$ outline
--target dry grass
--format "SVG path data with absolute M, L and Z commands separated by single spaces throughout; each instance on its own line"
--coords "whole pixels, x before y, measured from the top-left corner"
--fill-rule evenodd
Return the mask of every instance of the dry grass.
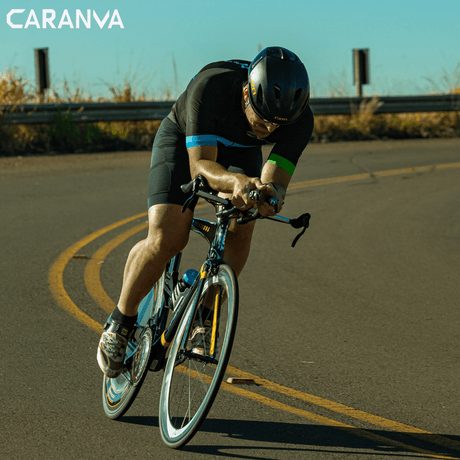
M 428 112 L 392 114 L 374 114 L 380 104 L 377 98 L 373 98 L 367 103 L 362 105 L 357 112 L 351 115 L 339 115 L 331 116 L 319 115 L 315 116 L 315 130 L 312 139 L 317 142 L 351 141 L 362 140 L 422 138 L 443 138 L 460 137 L 460 112 Z
M 147 97 L 143 94 L 138 95 L 127 81 L 122 88 L 108 87 L 111 98 L 99 98 L 95 100 L 90 96 L 86 96 L 78 89 L 72 92 L 64 81 L 62 96 L 55 91 L 48 92 L 47 97 L 41 100 L 30 91 L 30 86 L 9 70 L 5 70 L 1 76 L 0 83 L 0 156 L 6 156 L 36 154 L 79 153 L 137 150 L 147 150 L 151 149 L 154 137 L 161 121 L 76 123 L 65 113 L 58 115 L 53 124 L 45 125 L 14 125 L 2 124 L 3 105 L 11 105 L 15 106 L 26 103 L 63 103 L 100 102 L 122 102 L 145 101 Z
M 160 121 L 126 122 L 74 123 L 66 113 L 57 116 L 53 125 L 12 125 L 2 124 L 2 106 L 9 104 L 14 106 L 25 103 L 102 102 L 130 102 L 147 100 L 145 94 L 138 94 L 126 80 L 122 88 L 109 87 L 110 98 L 99 98 L 95 100 L 78 89 L 72 92 L 64 81 L 62 96 L 55 91 L 49 92 L 45 100 L 40 101 L 23 79 L 7 68 L 0 76 L 0 156 L 65 153 L 101 152 L 131 150 L 150 150 Z M 403 114 L 374 114 L 380 103 L 377 97 L 362 105 L 354 114 L 331 116 L 319 115 L 315 116 L 315 128 L 311 142 L 323 142 L 388 139 L 460 137 L 460 112 L 407 113 Z M 460 87 L 456 86 L 451 92 L 460 93 Z

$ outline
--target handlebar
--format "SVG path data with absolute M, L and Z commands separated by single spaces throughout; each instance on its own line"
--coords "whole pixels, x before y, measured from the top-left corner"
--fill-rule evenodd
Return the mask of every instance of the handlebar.
M 270 197 L 267 201 L 268 204 L 274 208 L 275 213 L 279 212 L 278 211 L 278 207 L 279 203 L 277 199 L 274 197 Z M 255 201 L 260 201 L 260 197 L 261 193 L 259 189 L 255 189 L 250 191 L 250 198 Z
M 263 218 L 257 209 L 252 215 L 248 215 L 241 217 L 237 220 L 238 224 L 245 224 L 255 220 L 259 218 Z M 277 199 L 271 196 L 267 201 L 268 204 L 274 208 L 275 213 L 279 212 L 278 211 L 278 207 L 279 203 Z M 250 198 L 255 201 L 260 201 L 260 197 L 261 191 L 256 189 L 250 191 Z
M 290 219 L 279 215 L 266 217 L 262 216 L 257 209 L 252 215 L 248 210 L 243 211 L 232 205 L 231 201 L 220 197 L 211 192 L 215 192 L 208 184 L 206 179 L 202 175 L 197 175 L 194 179 L 187 184 L 181 185 L 181 190 L 187 194 L 192 192 L 190 196 L 183 205 L 182 212 L 189 207 L 196 206 L 199 196 L 214 204 L 218 204 L 223 205 L 223 209 L 215 213 L 216 217 L 222 219 L 229 218 L 243 213 L 243 216 L 238 218 L 237 224 L 245 224 L 252 221 L 263 218 L 289 224 L 296 229 L 304 228 L 296 237 L 290 247 L 294 247 L 298 240 L 305 232 L 308 227 L 311 216 L 308 212 L 295 219 Z M 256 189 L 250 191 L 250 198 L 255 201 L 260 201 L 260 191 Z M 276 213 L 278 210 L 278 200 L 272 197 L 267 201 L 269 205 L 274 207 Z

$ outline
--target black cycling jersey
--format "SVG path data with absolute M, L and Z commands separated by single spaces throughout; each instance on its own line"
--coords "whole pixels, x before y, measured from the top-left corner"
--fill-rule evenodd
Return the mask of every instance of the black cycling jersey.
M 293 124 L 280 126 L 264 139 L 260 139 L 254 136 L 242 108 L 242 89 L 247 80 L 247 73 L 250 62 L 233 60 L 213 63 L 206 66 L 193 78 L 182 95 L 178 99 L 174 105 L 169 118 L 177 124 L 186 138 L 186 147 L 207 145 L 218 146 L 218 158 L 228 155 L 236 148 L 252 148 L 266 144 L 275 144 L 268 159 L 277 164 L 288 165 L 287 169 L 292 174 L 299 158 L 309 141 L 313 130 L 314 121 L 310 106 L 306 109 L 303 115 Z
M 148 207 L 159 204 L 176 204 L 182 206 L 188 196 L 182 192 L 181 185 L 186 184 L 191 180 L 188 152 L 186 148 L 186 137 L 182 132 L 179 126 L 168 117 L 162 122 L 154 140 L 149 177 L 148 194 Z M 243 174 L 249 177 L 260 177 L 263 163 L 262 154 L 260 145 L 249 148 L 224 148 L 232 154 L 218 155 L 217 162 L 231 173 Z

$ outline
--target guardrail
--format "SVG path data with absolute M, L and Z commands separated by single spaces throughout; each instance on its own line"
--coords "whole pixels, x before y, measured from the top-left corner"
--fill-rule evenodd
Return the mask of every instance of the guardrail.
M 59 113 L 69 115 L 74 122 L 92 122 L 160 120 L 166 117 L 175 101 L 167 102 L 83 103 L 39 104 L 5 105 L 1 107 L 3 114 L 0 113 L 0 122 L 7 124 L 52 124 Z M 379 97 L 375 113 L 434 112 L 441 111 L 460 111 L 460 95 L 441 95 L 437 96 L 413 96 Z M 312 98 L 310 104 L 315 115 L 338 115 L 349 114 L 358 112 L 363 103 L 372 102 L 371 98 Z

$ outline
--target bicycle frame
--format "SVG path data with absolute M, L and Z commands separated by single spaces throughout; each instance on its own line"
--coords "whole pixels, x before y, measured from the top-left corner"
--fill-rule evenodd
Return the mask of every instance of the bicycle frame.
M 197 303 L 202 291 L 205 282 L 208 276 L 213 274 L 215 267 L 222 263 L 226 237 L 230 220 L 228 217 L 218 217 L 217 223 L 198 218 L 192 218 L 191 230 L 203 237 L 210 245 L 206 259 L 201 269 L 200 274 L 174 309 L 174 314 L 168 325 L 164 330 L 160 337 L 156 339 L 152 345 L 152 353 L 157 354 L 164 354 L 169 346 L 175 334 L 180 321 L 191 299 L 195 298 L 192 309 L 197 309 Z M 180 264 L 182 253 L 180 252 L 172 258 L 167 268 L 163 289 L 164 297 L 162 306 L 155 316 L 150 319 L 149 327 L 156 326 L 160 326 L 163 321 L 166 321 L 166 313 L 169 308 L 168 303 L 174 289 L 177 284 Z M 216 334 L 216 326 L 217 322 L 213 322 L 213 327 L 211 343 L 211 357 L 213 356 Z M 192 321 L 190 321 L 186 328 L 186 334 L 184 334 L 184 346 L 188 331 L 192 326 Z M 214 314 L 217 320 L 219 314 L 216 308 Z M 210 195 L 214 201 L 219 197 Z M 201 357 L 202 360 L 206 361 L 210 358 Z M 212 357 L 209 362 L 213 362 Z
M 171 299 L 178 282 L 182 251 L 171 259 L 151 292 L 143 299 L 139 308 L 135 335 L 129 343 L 129 352 L 125 363 L 126 369 L 119 377 L 112 379 L 104 377 L 103 386 L 103 397 L 104 411 L 109 418 L 116 419 L 123 415 L 129 408 L 143 383 L 148 370 L 159 371 L 165 368 L 170 376 L 175 372 L 177 364 L 188 363 L 198 363 L 208 369 L 216 369 L 216 379 L 222 379 L 234 338 L 238 308 L 238 285 L 233 270 L 225 264 L 224 257 L 225 242 L 230 222 L 235 218 L 240 225 L 262 217 L 256 210 L 247 210 L 243 212 L 232 205 L 230 201 L 210 193 L 204 178 L 197 176 L 192 182 L 182 187 L 184 193 L 193 192 L 184 205 L 182 210 L 197 202 L 200 196 L 217 207 L 215 222 L 193 217 L 190 230 L 197 233 L 206 240 L 209 246 L 208 252 L 199 274 L 190 287 L 185 290 L 173 306 Z M 211 325 L 209 342 L 206 346 L 207 351 L 203 353 L 201 348 L 193 344 L 192 329 L 204 328 L 205 318 Z M 304 228 L 291 245 L 293 246 L 308 226 L 310 215 L 305 213 L 296 219 L 288 219 L 281 216 L 268 217 L 269 219 L 289 224 L 294 228 Z M 222 342 L 218 338 L 219 324 L 226 321 L 229 328 L 225 330 Z M 210 391 L 208 403 L 212 404 L 218 388 L 213 379 L 214 385 Z M 163 380 L 163 384 L 169 401 L 171 380 Z M 174 447 L 181 445 L 181 441 L 167 441 L 163 438 L 167 444 Z M 172 350 L 175 356 L 166 358 L 167 350 Z M 168 324 L 169 309 L 173 314 Z M 210 404 L 201 415 L 205 417 Z M 250 197 L 257 202 L 261 197 Z M 231 312 L 231 320 L 227 321 Z

